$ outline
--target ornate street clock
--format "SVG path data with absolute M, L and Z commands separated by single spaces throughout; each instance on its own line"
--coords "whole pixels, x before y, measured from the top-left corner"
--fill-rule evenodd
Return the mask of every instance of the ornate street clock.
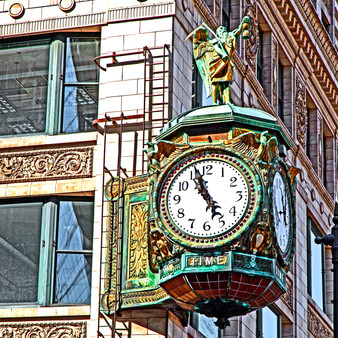
M 244 234 L 255 219 L 261 201 L 262 189 L 261 184 L 257 170 L 251 161 L 243 156 L 241 157 L 230 151 L 226 151 L 220 147 L 211 146 L 198 148 L 187 152 L 159 176 L 153 203 L 157 222 L 166 235 L 175 242 L 192 250 L 203 250 L 214 249 L 221 246 L 230 245 Z
M 293 242 L 295 229 L 294 208 L 293 209 L 294 199 L 290 182 L 290 176 L 288 168 L 281 159 L 277 158 L 274 162 L 271 168 L 270 195 L 270 200 L 272 204 L 271 208 L 273 229 L 277 244 L 278 257 L 282 265 L 289 265 L 292 257 L 294 246 Z

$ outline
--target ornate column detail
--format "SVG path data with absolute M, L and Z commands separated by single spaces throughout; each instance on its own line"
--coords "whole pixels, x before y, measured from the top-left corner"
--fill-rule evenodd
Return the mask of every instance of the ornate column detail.
M 36 181 L 92 177 L 93 147 L 87 147 L 85 148 L 55 149 L 51 150 L 11 153 L 6 153 L 0 154 L 0 183 L 10 183 Z
M 215 0 L 215 4 L 214 13 L 216 19 L 219 24 L 221 24 L 221 1 L 219 0 Z
M 307 126 L 308 120 L 307 122 L 306 103 L 306 94 L 305 87 L 300 78 L 297 74 L 296 77 L 296 84 L 295 103 L 296 117 L 297 129 L 296 127 L 297 133 L 297 139 L 300 144 L 303 148 L 304 150 L 306 147 L 306 138 Z
M 70 337 L 79 338 L 86 338 L 86 322 L 72 322 L 58 323 L 54 322 L 52 323 L 18 323 L 0 324 L 0 338 L 28 338 L 32 337 L 47 338 L 66 338 Z
M 147 277 L 147 267 L 149 266 L 148 257 L 148 242 L 147 219 L 147 212 L 146 203 L 144 202 L 142 203 L 132 204 L 130 208 L 130 218 L 129 241 L 130 244 L 129 249 L 129 260 L 128 279 L 139 279 Z
M 308 330 L 317 338 L 330 338 L 334 337 L 332 331 L 327 328 L 316 314 L 312 309 L 313 308 L 309 307 L 308 316 Z
M 318 150 L 318 175 L 321 180 L 323 176 L 323 120 L 321 116 L 319 114 L 318 116 L 317 124 Z
M 275 110 L 277 112 L 278 89 L 278 44 L 276 40 L 272 37 L 272 103 Z
M 251 35 L 250 39 L 247 39 L 245 43 L 245 57 L 246 61 L 249 65 L 254 73 L 256 72 L 256 56 L 258 48 L 259 41 L 258 40 L 258 30 L 257 11 L 256 0 L 246 0 L 246 4 L 245 15 L 249 16 L 251 20 Z

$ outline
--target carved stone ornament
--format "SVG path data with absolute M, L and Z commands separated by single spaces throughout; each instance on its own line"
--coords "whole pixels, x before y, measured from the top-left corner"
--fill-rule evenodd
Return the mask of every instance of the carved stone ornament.
M 272 96 L 273 100 L 272 101 L 274 109 L 277 110 L 277 101 L 278 81 L 278 45 L 276 40 L 274 39 L 272 39 Z
M 305 88 L 301 81 L 300 81 L 299 77 L 297 77 L 296 82 L 296 90 L 295 105 L 296 115 L 297 129 L 296 127 L 297 133 L 297 139 L 301 146 L 302 146 L 304 150 L 306 146 L 306 138 L 307 126 L 308 120 L 307 122 L 306 103 Z
M 309 308 L 308 315 L 308 329 L 310 333 L 317 338 L 331 338 L 333 337 L 333 333 L 326 327 L 325 327 L 323 323 L 319 318 L 312 310 L 313 309 Z
M 281 298 L 281 299 L 288 307 L 292 312 L 293 306 L 293 286 L 292 282 L 288 279 L 287 280 L 287 289 L 286 294 L 285 292 Z
M 0 184 L 6 183 L 27 182 L 31 181 L 64 179 L 92 177 L 92 171 L 93 147 L 87 147 L 85 148 L 58 149 L 52 150 L 27 152 L 13 153 L 6 153 L 0 154 Z
M 35 337 L 42 338 L 86 338 L 86 322 L 72 322 L 58 323 L 54 322 L 52 323 L 20 323 L 0 324 L 0 338 L 31 338 Z
M 254 0 L 246 0 L 246 6 L 245 15 L 249 16 L 250 17 L 251 25 L 251 34 L 250 39 L 247 39 L 245 43 L 245 57 L 247 62 L 251 68 L 254 73 L 256 72 L 256 56 L 258 48 L 258 24 L 256 16 L 257 11 L 256 8 L 256 1 Z
M 147 277 L 148 257 L 148 243 L 147 239 L 148 235 L 147 228 L 147 212 L 146 203 L 145 202 L 141 203 L 133 204 L 130 207 L 130 223 L 129 238 L 130 242 L 129 253 L 129 263 L 128 278 L 139 279 Z

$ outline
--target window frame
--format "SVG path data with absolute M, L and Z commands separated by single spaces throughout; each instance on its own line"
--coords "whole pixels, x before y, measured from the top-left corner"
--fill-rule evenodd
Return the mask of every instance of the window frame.
M 256 65 L 256 74 L 258 82 L 263 86 L 263 35 L 264 33 L 262 29 L 258 26 L 258 47 Z
M 307 291 L 315 303 L 321 308 L 324 313 L 326 312 L 326 296 L 325 273 L 325 248 L 323 243 L 317 244 L 311 241 L 311 232 L 316 236 L 322 236 L 316 224 L 309 215 L 307 218 Z M 312 249 L 311 249 L 313 245 L 321 245 L 321 259 L 322 269 L 321 273 L 322 291 L 322 304 L 318 304 L 316 300 L 312 298 L 313 295 L 312 290 L 312 280 L 313 282 L 312 273 Z
M 27 302 L 23 303 L 19 302 L 7 303 L 0 303 L 0 308 L 10 306 L 22 304 L 36 306 L 36 305 L 47 306 L 89 305 L 91 304 L 75 303 L 60 303 L 54 302 L 56 270 L 57 239 L 59 208 L 60 201 L 92 202 L 93 208 L 93 213 L 95 208 L 94 197 L 74 196 L 68 196 L 66 197 L 60 196 L 54 197 L 38 197 L 24 198 L 2 201 L 0 205 L 13 205 L 13 207 L 19 204 L 24 204 L 28 206 L 33 203 L 41 203 L 42 207 L 40 241 L 39 264 L 38 269 L 37 298 L 37 302 Z M 93 234 L 92 237 L 92 250 L 81 250 L 93 256 Z M 94 230 L 94 216 L 93 218 L 92 226 Z
M 51 135 L 70 134 L 70 133 L 62 131 L 62 125 L 64 105 L 64 93 L 65 87 L 72 84 L 64 83 L 66 63 L 66 42 L 67 38 L 97 38 L 101 44 L 100 33 L 64 32 L 61 33 L 45 34 L 37 36 L 32 36 L 4 39 L 1 43 L 11 45 L 23 45 L 26 43 L 35 41 L 37 45 L 44 40 L 49 41 L 49 54 L 47 80 L 47 100 L 45 114 L 46 119 L 45 124 L 45 129 L 43 132 L 0 135 L 0 138 L 7 138 L 33 136 L 46 135 Z M 88 85 L 96 85 L 99 91 L 99 76 L 96 83 L 89 82 Z M 88 84 L 80 82 L 76 84 L 77 86 L 86 85 Z M 79 133 L 78 131 L 73 133 Z
M 284 67 L 280 60 L 278 60 L 278 86 L 277 105 L 277 113 L 281 120 L 284 121 Z
M 256 311 L 256 336 L 257 338 L 261 338 L 265 337 L 263 330 L 263 309 L 261 308 Z M 282 338 L 282 321 L 281 314 L 274 306 L 270 305 L 271 306 L 264 307 L 270 310 L 275 316 L 276 314 L 277 322 L 277 338 Z

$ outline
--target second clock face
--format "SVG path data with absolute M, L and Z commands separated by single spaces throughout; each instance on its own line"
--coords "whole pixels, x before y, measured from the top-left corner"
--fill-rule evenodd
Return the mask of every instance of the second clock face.
M 274 176 L 273 183 L 273 211 L 275 228 L 277 240 L 279 246 L 282 253 L 286 252 L 290 243 L 291 229 L 291 222 L 290 215 L 291 209 L 290 209 L 288 193 L 287 187 L 281 174 L 277 171 Z
M 168 189 L 167 203 L 169 214 L 174 222 L 184 232 L 195 236 L 206 237 L 214 236 L 223 233 L 233 227 L 243 215 L 246 209 L 248 201 L 248 184 L 245 178 L 238 169 L 226 162 L 214 159 L 205 159 L 188 165 L 178 173 L 172 181 Z
M 159 209 L 160 226 L 169 237 L 183 245 L 196 249 L 219 246 L 229 243 L 246 231 L 248 225 L 258 212 L 261 196 L 260 181 L 256 179 L 255 170 L 243 161 L 235 156 L 229 156 L 224 154 L 213 153 L 193 155 L 182 160 L 172 167 L 163 179 L 158 191 L 159 199 L 155 201 L 155 207 Z

